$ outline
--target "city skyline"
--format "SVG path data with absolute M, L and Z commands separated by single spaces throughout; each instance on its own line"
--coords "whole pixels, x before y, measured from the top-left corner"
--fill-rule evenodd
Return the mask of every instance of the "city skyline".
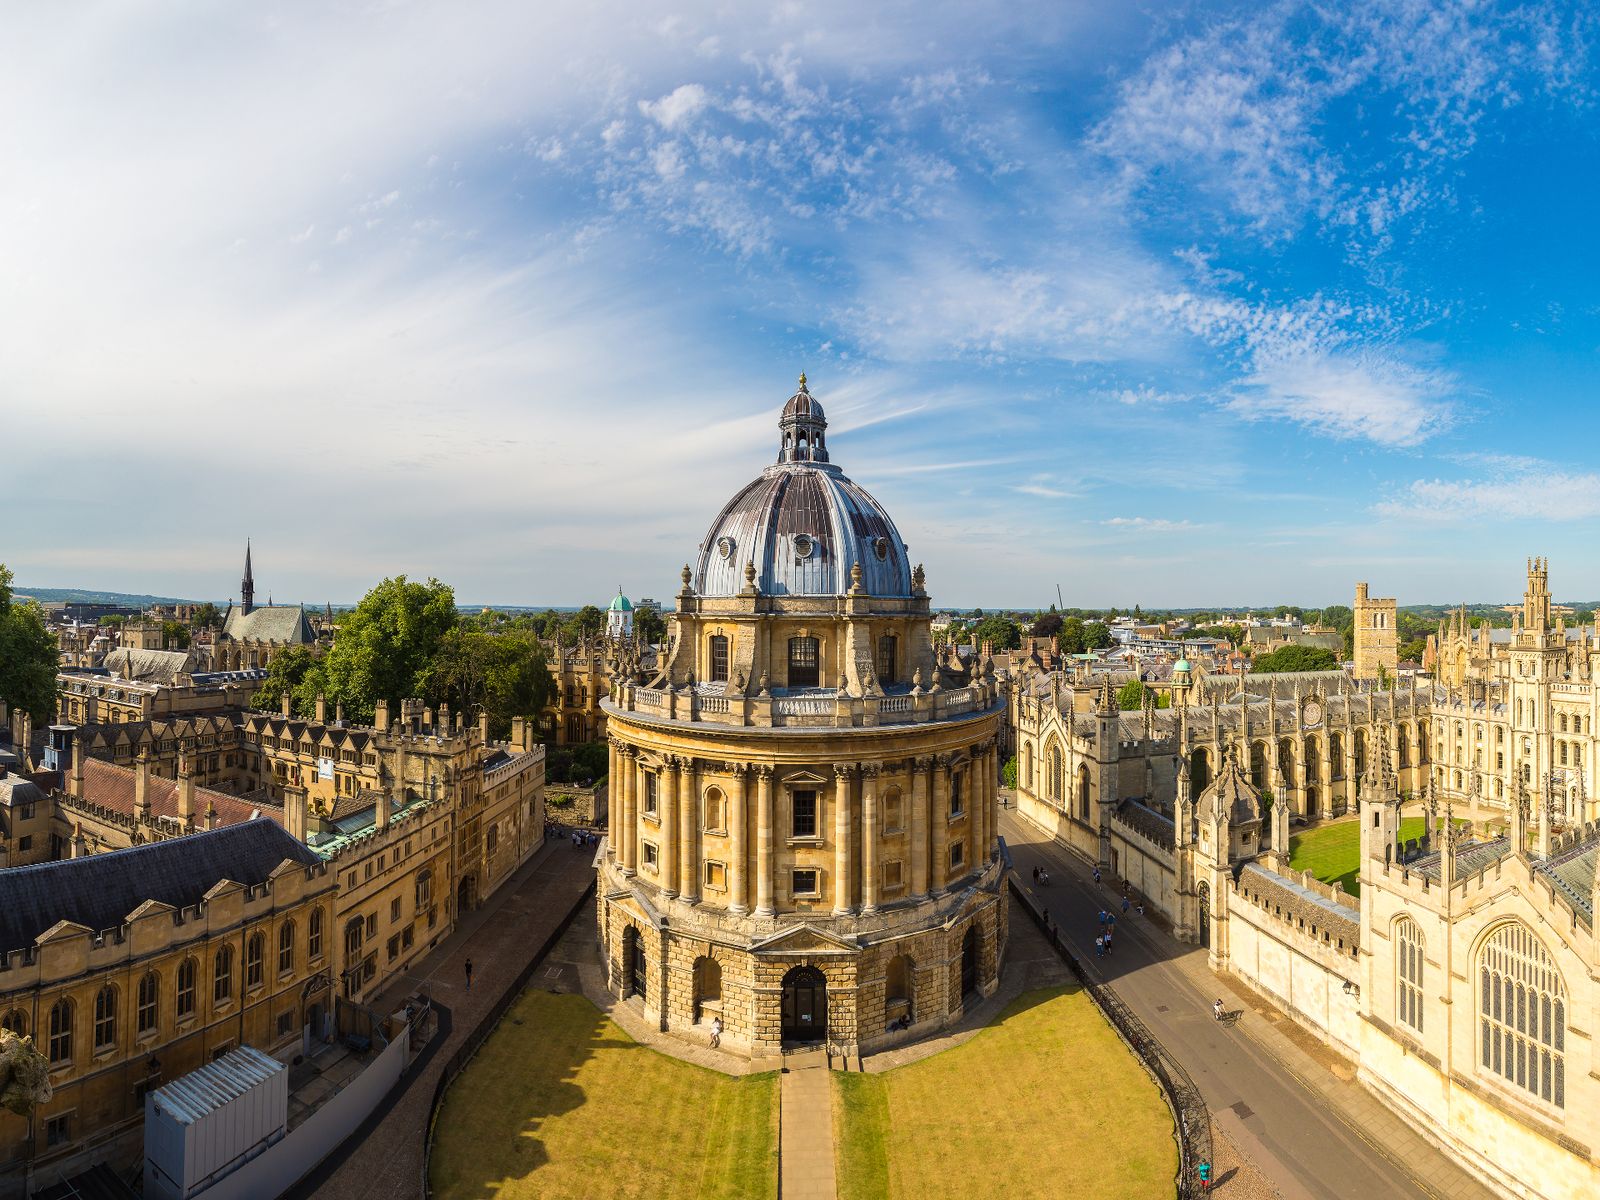
M 1551 6 L 1359 6 L 1339 14 L 1209 5 L 1132 14 L 1056 6 L 977 24 L 956 8 L 785 7 L 774 14 L 542 12 L 487 5 L 256 13 L 127 8 L 82 40 L 49 10 L 21 14 L 0 56 L 7 107 L 37 115 L 2 134 L 17 169 L 0 186 L 14 285 L 4 303 L 5 418 L 13 453 L 0 496 L 50 519 L 13 525 L 4 556 L 20 584 L 207 596 L 232 591 L 245 535 L 257 540 L 261 591 L 350 602 L 383 576 L 439 576 L 469 603 L 602 603 L 616 588 L 666 598 L 723 499 L 775 448 L 774 409 L 804 369 L 828 411 L 835 461 L 892 510 L 941 607 L 1070 605 L 1345 604 L 1358 578 L 1404 605 L 1515 597 L 1527 553 L 1551 557 L 1557 596 L 1600 595 L 1600 570 L 1582 552 L 1600 514 L 1600 473 L 1553 435 L 1581 425 L 1598 322 L 1584 288 L 1597 244 L 1579 209 L 1595 168 L 1591 23 Z

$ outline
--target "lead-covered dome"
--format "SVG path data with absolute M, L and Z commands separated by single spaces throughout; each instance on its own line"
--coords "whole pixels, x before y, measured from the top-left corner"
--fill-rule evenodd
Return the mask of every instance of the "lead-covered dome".
M 802 374 L 798 391 L 785 404 L 780 420 L 780 461 L 738 492 L 718 514 L 700 548 L 695 590 L 706 596 L 736 596 L 746 584 L 746 564 L 754 564 L 756 587 L 765 594 L 836 597 L 850 591 L 852 565 L 861 564 L 863 590 L 874 596 L 911 597 L 912 574 L 905 547 L 892 520 L 877 501 L 827 460 L 823 407 L 810 396 Z

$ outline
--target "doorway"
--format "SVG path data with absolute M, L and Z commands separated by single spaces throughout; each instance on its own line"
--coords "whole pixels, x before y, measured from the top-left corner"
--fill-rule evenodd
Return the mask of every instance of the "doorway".
M 782 1039 L 786 1042 L 810 1044 L 824 1041 L 827 1029 L 827 1009 L 826 980 L 820 970 L 809 966 L 801 966 L 793 969 L 784 976 L 782 983 L 781 1016 Z
M 961 957 L 961 993 L 964 998 L 976 990 L 978 981 L 978 954 L 976 929 L 970 926 L 963 937 Z

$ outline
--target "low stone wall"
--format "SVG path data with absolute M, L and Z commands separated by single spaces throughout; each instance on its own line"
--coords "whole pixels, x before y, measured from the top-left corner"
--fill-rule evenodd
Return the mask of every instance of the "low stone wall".
M 572 784 L 546 783 L 546 819 L 567 826 L 597 827 L 605 824 L 608 818 L 607 784 L 603 782 L 587 788 Z M 555 802 L 562 797 L 572 797 L 572 803 L 562 805 Z

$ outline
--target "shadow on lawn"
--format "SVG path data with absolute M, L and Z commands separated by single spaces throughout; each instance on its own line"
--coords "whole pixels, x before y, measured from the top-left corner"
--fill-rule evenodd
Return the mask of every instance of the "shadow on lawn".
M 536 1000 L 532 1006 L 520 1001 L 453 1084 L 440 1111 L 434 1133 L 432 1195 L 443 1200 L 487 1200 L 509 1196 L 547 1194 L 530 1177 L 552 1164 L 541 1130 L 552 1120 L 575 1112 L 587 1102 L 586 1091 L 573 1080 L 596 1053 L 645 1049 L 614 1026 L 607 1036 L 607 1016 L 581 997 L 564 997 L 530 989 L 524 996 Z M 538 1014 L 543 1018 L 543 1037 L 530 1040 L 526 1026 Z M 602 1136 L 596 1113 L 595 1137 Z

